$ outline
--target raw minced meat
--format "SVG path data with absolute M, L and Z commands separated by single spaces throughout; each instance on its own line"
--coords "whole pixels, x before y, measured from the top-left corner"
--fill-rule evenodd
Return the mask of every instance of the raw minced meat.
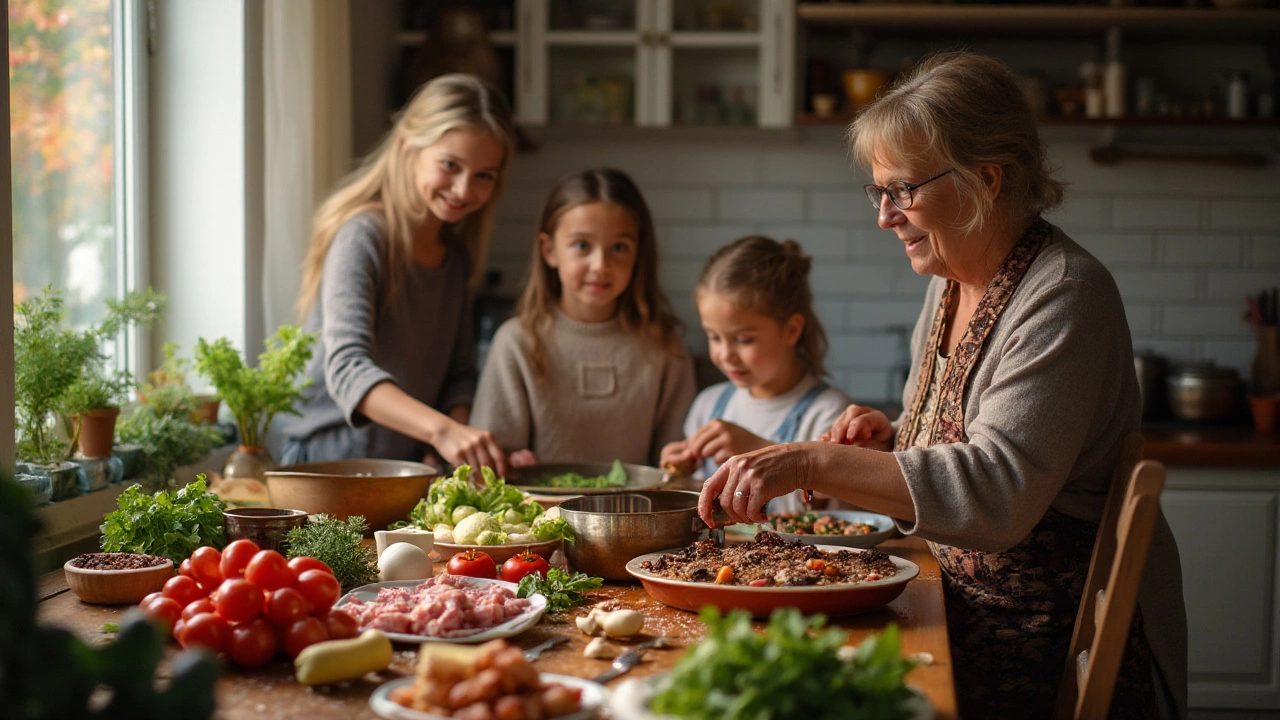
M 856 550 L 824 551 L 812 545 L 785 541 L 774 533 L 761 531 L 753 541 L 724 548 L 717 547 L 711 540 L 697 542 L 676 553 L 643 563 L 645 569 L 659 576 L 671 579 L 698 582 L 715 582 L 728 585 L 793 586 L 847 584 L 896 575 L 897 571 L 888 555 L 878 550 Z
M 477 586 L 458 576 L 443 574 L 410 588 L 381 588 L 374 600 L 366 602 L 355 597 L 341 607 L 355 618 L 362 629 L 377 629 L 382 631 L 442 638 L 457 638 L 475 634 L 504 623 L 530 610 L 533 604 L 527 599 L 520 599 L 508 588 L 494 584 Z

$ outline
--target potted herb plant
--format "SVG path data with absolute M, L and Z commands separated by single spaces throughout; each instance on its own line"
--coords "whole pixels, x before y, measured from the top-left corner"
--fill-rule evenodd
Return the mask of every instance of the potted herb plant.
M 128 294 L 124 300 L 108 300 L 105 320 L 83 331 L 66 328 L 62 295 L 48 286 L 40 294 L 19 304 L 15 309 L 14 338 L 15 392 L 18 468 L 21 473 L 51 476 L 54 500 L 79 494 L 78 468 L 68 461 L 77 448 L 89 412 L 118 402 L 131 383 L 127 374 L 108 374 L 103 344 L 129 325 L 152 322 L 163 311 L 164 297 L 150 290 Z M 56 419 L 64 420 L 60 430 Z
M 305 333 L 297 326 L 283 325 L 274 335 L 266 340 L 266 349 L 259 355 L 257 367 L 248 367 L 227 338 L 221 338 L 209 344 L 201 337 L 195 348 L 195 368 L 217 388 L 218 395 L 234 416 L 241 444 L 229 459 L 223 473 L 225 478 L 262 478 L 262 473 L 276 466 L 262 445 L 271 421 L 279 412 L 297 413 L 292 406 L 310 380 L 295 385 L 294 377 L 301 372 L 312 355 L 311 346 L 317 336 Z

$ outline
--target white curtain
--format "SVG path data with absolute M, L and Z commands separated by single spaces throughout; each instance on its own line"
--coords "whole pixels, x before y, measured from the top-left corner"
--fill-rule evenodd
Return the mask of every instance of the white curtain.
M 264 216 L 263 299 L 264 327 L 270 335 L 282 324 L 298 322 L 294 309 L 301 278 L 301 268 L 310 240 L 311 217 L 316 205 L 352 164 L 350 0 L 268 0 L 264 4 L 263 57 L 264 87 Z

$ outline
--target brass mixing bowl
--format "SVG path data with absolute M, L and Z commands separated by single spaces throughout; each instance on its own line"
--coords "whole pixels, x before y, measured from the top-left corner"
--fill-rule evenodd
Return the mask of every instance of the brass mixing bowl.
M 433 479 L 441 474 L 436 468 L 416 462 L 381 459 L 348 459 L 296 464 L 263 473 L 273 506 L 282 508 L 296 508 L 311 514 L 323 513 L 341 519 L 356 515 L 364 516 L 371 531 L 384 528 L 390 523 L 407 518 L 410 511 L 426 494 Z

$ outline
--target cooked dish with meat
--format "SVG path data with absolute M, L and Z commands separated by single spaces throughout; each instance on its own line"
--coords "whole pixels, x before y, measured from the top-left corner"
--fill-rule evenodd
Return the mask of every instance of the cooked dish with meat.
M 761 528 L 784 533 L 810 535 L 865 535 L 879 530 L 873 525 L 812 512 L 803 513 L 771 513 L 766 522 L 761 524 Z
M 876 550 L 855 550 L 826 551 L 812 545 L 784 540 L 775 533 L 762 530 L 753 541 L 724 548 L 717 547 L 712 540 L 699 541 L 677 552 L 640 564 L 646 571 L 667 579 L 755 587 L 804 586 L 846 584 L 877 580 L 897 574 L 897 569 L 888 555 Z

